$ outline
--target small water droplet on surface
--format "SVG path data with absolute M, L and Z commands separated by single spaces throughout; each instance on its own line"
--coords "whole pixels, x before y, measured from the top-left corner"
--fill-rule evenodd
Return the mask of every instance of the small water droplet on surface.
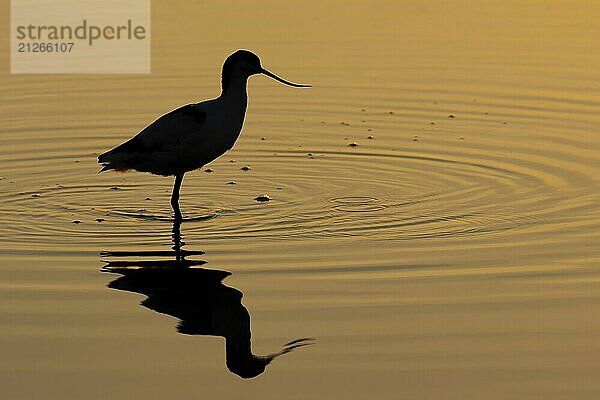
M 358 143 L 354 142 L 353 142 L 349 144 L 349 146 L 354 147 L 358 146 Z
M 31 197 L 37 198 L 41 196 L 38 194 L 33 194 L 32 193 Z
M 208 168 L 204 170 L 204 172 L 209 173 L 211 173 L 215 171 L 211 168 Z
M 244 171 L 248 171 L 251 170 L 250 166 L 246 165 L 240 168 L 240 169 Z
M 109 189 L 111 190 L 119 190 L 121 189 L 117 186 L 114 186 Z
M 266 140 L 266 137 L 261 137 L 261 140 L 264 141 Z
M 101 223 L 105 221 L 105 219 L 101 218 L 97 218 L 96 221 L 97 222 Z
M 234 185 L 238 183 L 235 181 L 230 181 L 226 183 L 229 185 Z
M 75 220 L 71 222 L 74 224 L 79 224 L 83 223 L 79 220 Z
M 254 199 L 259 202 L 267 202 L 271 200 L 270 196 L 268 194 L 264 194 L 256 197 Z
M 370 135 L 366 138 L 369 139 L 374 139 L 374 136 Z
M 450 114 L 449 113 L 448 118 L 455 118 L 455 114 Z
M 152 200 L 150 199 L 152 198 L 149 197 L 145 198 L 145 200 Z

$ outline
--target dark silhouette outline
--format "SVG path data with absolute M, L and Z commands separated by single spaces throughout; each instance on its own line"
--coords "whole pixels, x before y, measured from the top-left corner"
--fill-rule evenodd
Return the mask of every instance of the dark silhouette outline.
M 165 114 L 153 122 L 132 138 L 118 146 L 98 156 L 98 161 L 102 166 L 101 172 L 113 169 L 119 172 L 124 172 L 130 169 L 165 176 L 175 176 L 174 184 L 170 202 L 173 209 L 175 222 L 183 219 L 179 205 L 180 189 L 185 173 L 200 168 L 219 157 L 233 146 L 242 129 L 247 103 L 247 81 L 251 75 L 262 74 L 291 87 L 306 88 L 312 86 L 293 83 L 281 78 L 262 67 L 259 57 L 248 50 L 238 50 L 225 59 L 222 69 L 222 93 L 218 98 L 195 104 L 188 104 Z M 228 126 L 221 123 L 220 128 L 207 128 L 206 120 L 226 116 L 226 121 L 236 121 L 236 113 L 240 124 Z M 193 157 L 186 150 L 193 143 L 192 138 L 205 137 L 205 145 L 191 147 L 195 150 Z M 210 116 L 204 108 L 209 104 L 217 105 Z M 171 156 L 165 160 L 157 156 Z M 183 157 L 186 163 L 179 163 Z
M 166 260 L 123 260 L 106 261 L 106 265 L 101 268 L 103 272 L 117 273 L 123 275 L 108 284 L 110 288 L 143 294 L 148 297 L 140 303 L 143 307 L 180 319 L 177 330 L 181 334 L 220 336 L 225 337 L 226 363 L 229 370 L 242 378 L 253 378 L 263 373 L 267 365 L 275 358 L 296 348 L 314 344 L 313 338 L 302 338 L 286 343 L 281 351 L 264 356 L 257 356 L 252 353 L 251 344 L 250 314 L 241 301 L 244 293 L 236 289 L 225 285 L 221 282 L 232 273 L 226 271 L 206 269 L 197 267 L 207 263 L 201 260 L 186 260 L 186 256 L 203 255 L 203 251 L 188 251 L 180 249 L 185 243 L 181 240 L 180 227 L 181 222 L 176 220 L 173 226 L 173 251 L 105 252 L 101 252 L 102 258 L 155 257 L 171 257 Z

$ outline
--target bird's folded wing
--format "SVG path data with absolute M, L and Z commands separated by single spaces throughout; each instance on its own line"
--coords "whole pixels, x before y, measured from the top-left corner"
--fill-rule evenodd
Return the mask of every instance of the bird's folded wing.
M 199 132 L 207 116 L 206 112 L 202 111 L 194 104 L 188 104 L 172 111 L 162 116 L 149 125 L 134 137 L 126 142 L 103 154 L 99 158 L 100 163 L 107 156 L 119 153 L 141 153 L 148 154 L 163 151 L 167 151 L 173 146 L 180 144 Z

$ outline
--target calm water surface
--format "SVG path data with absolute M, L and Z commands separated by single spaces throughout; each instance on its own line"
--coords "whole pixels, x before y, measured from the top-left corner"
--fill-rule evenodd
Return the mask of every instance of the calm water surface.
M 147 75 L 12 75 L 2 72 L 0 134 L 0 391 L 9 399 L 107 399 L 199 397 L 226 398 L 329 398 L 592 399 L 600 396 L 600 206 L 600 89 L 598 8 L 585 1 L 472 2 L 462 1 L 248 3 L 212 5 L 153 0 L 153 74 Z M 314 84 L 311 90 L 293 90 L 261 76 L 251 78 L 249 88 L 250 103 L 242 136 L 232 151 L 208 166 L 214 171 L 188 173 L 182 191 L 183 225 L 173 228 L 168 200 L 173 180 L 138 173 L 97 175 L 96 155 L 123 141 L 169 109 L 218 95 L 220 66 L 226 56 L 239 47 L 260 53 L 264 66 L 289 80 Z M 276 353 L 295 338 L 317 338 L 316 343 L 277 358 L 255 379 L 243 380 L 227 369 L 250 368 L 230 343 L 249 343 L 255 356 Z M 172 241 L 190 253 L 173 273 Z M 8 40 L 0 41 L 0 58 L 8 65 Z M 273 199 L 266 204 L 253 200 L 265 192 Z M 2 24 L 8 26 L 7 6 L 2 4 Z

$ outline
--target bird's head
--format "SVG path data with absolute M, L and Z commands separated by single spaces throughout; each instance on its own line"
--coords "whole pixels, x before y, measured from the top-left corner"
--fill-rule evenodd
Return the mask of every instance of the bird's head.
M 285 344 L 281 351 L 264 356 L 256 356 L 251 353 L 248 346 L 247 352 L 240 352 L 238 348 L 227 347 L 226 356 L 226 362 L 229 370 L 239 376 L 245 379 L 256 377 L 264 372 L 266 368 L 275 358 L 288 353 L 298 348 L 312 345 L 316 342 L 314 338 L 299 338 Z M 226 340 L 226 347 L 228 343 Z
M 222 71 L 222 86 L 224 93 L 231 83 L 233 78 L 235 77 L 243 79 L 244 81 L 249 77 L 256 74 L 263 74 L 289 86 L 298 87 L 311 87 L 308 85 L 302 85 L 293 83 L 285 80 L 268 71 L 262 67 L 259 57 L 255 54 L 246 50 L 238 50 L 229 56 L 225 61 Z
M 251 355 L 253 356 L 242 359 L 231 358 L 227 357 L 227 366 L 229 370 L 242 378 L 246 379 L 253 378 L 261 374 L 265 371 L 266 367 L 272 360 L 272 358 L 266 357 L 260 357 Z

